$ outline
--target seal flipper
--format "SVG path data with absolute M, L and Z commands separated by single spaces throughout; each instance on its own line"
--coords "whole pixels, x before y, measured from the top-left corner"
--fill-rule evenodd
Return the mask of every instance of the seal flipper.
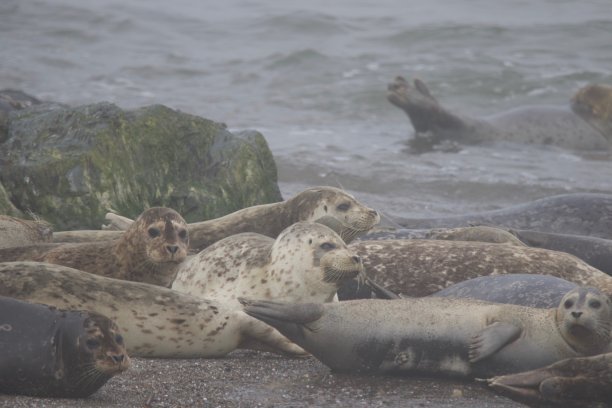
M 484 359 L 492 355 L 519 337 L 522 331 L 520 327 L 508 322 L 496 322 L 488 326 L 472 337 L 472 340 L 469 346 L 469 359 L 470 363 L 474 363 Z
M 498 392 L 521 399 L 540 400 L 542 399 L 539 392 L 540 384 L 545 380 L 551 377 L 552 373 L 546 368 L 510 375 L 498 376 L 485 380 L 489 386 Z

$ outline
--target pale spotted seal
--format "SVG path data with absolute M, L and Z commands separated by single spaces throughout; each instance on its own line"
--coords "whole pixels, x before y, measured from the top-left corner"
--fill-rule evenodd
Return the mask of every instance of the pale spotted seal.
M 67 266 L 95 274 L 126 280 L 143 282 L 168 287 L 175 278 L 177 265 L 187 257 L 189 239 L 185 221 L 175 210 L 162 207 L 155 207 L 144 211 L 125 233 L 118 240 L 75 244 L 48 244 L 0 250 L 0 262 L 27 260 L 52 263 Z
M 612 87 L 604 85 L 591 85 L 580 90 L 572 100 L 571 109 L 563 107 L 533 106 L 518 108 L 483 119 L 477 119 L 455 114 L 442 107 L 422 81 L 416 80 L 411 84 L 402 77 L 397 77 L 388 87 L 388 100 L 407 114 L 415 130 L 414 136 L 410 141 L 410 147 L 416 152 L 431 150 L 448 143 L 473 144 L 495 141 L 499 141 L 556 146 L 576 150 L 608 150 L 612 144 Z
M 363 240 L 404 239 L 433 239 L 459 241 L 471 241 L 496 243 L 520 246 L 526 246 L 523 242 L 509 231 L 505 229 L 482 225 L 477 226 L 472 226 L 452 228 L 418 229 L 375 228 L 358 239 Z
M 0 215 L 0 248 L 16 247 L 30 245 L 40 243 L 50 242 L 52 238 L 52 230 L 51 225 L 41 220 L 27 220 L 4 215 Z
M 304 221 L 311 221 L 326 225 L 332 229 L 348 243 L 358 235 L 367 231 L 380 221 L 380 216 L 376 211 L 365 206 L 345 191 L 331 187 L 313 187 L 299 193 L 286 201 L 249 207 L 216 219 L 188 224 L 191 248 L 199 251 L 219 240 L 232 235 L 243 232 L 255 232 L 275 239 L 284 229 L 297 222 Z M 120 228 L 130 221 L 121 216 Z M 112 220 L 114 216 L 110 214 L 106 216 Z
M 111 320 L 94 312 L 60 310 L 50 306 L 30 303 L 6 297 L 0 295 L 0 393 L 17 394 L 45 397 L 82 398 L 93 393 L 103 385 L 113 376 L 129 368 L 130 362 L 117 327 Z
M 335 371 L 349 371 L 407 372 L 423 374 L 445 374 L 468 377 L 478 377 L 512 373 L 537 368 L 567 358 L 597 354 L 606 351 L 611 339 L 612 306 L 608 298 L 595 289 L 581 287 L 568 293 L 556 309 L 540 309 L 483 302 L 469 299 L 431 298 L 384 300 L 376 299 L 317 304 L 312 303 L 296 304 L 269 301 L 243 300 L 246 313 L 271 325 Z M 583 297 L 583 292 L 593 293 L 593 297 L 585 304 L 575 300 Z M 601 298 L 601 304 L 597 307 L 591 302 Z
M 409 218 L 393 217 L 395 222 L 405 228 L 413 229 L 450 228 L 473 225 L 482 225 L 497 226 L 516 229 L 529 229 L 547 232 L 594 236 L 608 239 L 612 239 L 612 195 L 608 194 L 584 193 L 572 193 L 552 196 L 496 210 L 461 215 L 424 218 Z
M 303 356 L 303 351 L 275 330 L 237 310 L 230 310 L 218 302 L 193 297 L 170 289 L 144 283 L 118 280 L 95 275 L 58 265 L 33 262 L 0 262 L 0 295 L 51 305 L 65 309 L 94 310 L 112 319 L 121 331 L 126 348 L 131 356 L 169 358 L 202 358 L 221 357 L 237 348 L 252 348 Z
M 552 275 L 580 285 L 596 287 L 608 294 L 612 294 L 612 277 L 596 269 L 570 254 L 544 249 L 477 242 L 433 240 L 381 240 L 356 242 L 349 245 L 361 258 L 369 278 L 396 293 L 409 296 L 426 296 L 456 283 L 480 276 L 522 273 Z
M 520 373 L 494 377 L 487 380 L 488 385 L 494 390 L 504 395 L 525 403 L 534 403 L 539 406 L 543 404 L 552 404 L 567 407 L 586 407 L 593 402 L 601 402 L 609 404 L 612 400 L 612 353 L 607 353 L 594 356 L 569 358 L 542 368 Z
M 172 288 L 181 292 L 208 299 L 215 299 L 239 309 L 238 297 L 284 300 L 298 302 L 327 302 L 332 300 L 341 284 L 346 280 L 364 276 L 362 262 L 353 251 L 349 250 L 341 238 L 331 229 L 321 224 L 309 222 L 298 222 L 282 231 L 276 240 L 260 234 L 250 233 L 237 234 L 217 242 L 181 264 Z

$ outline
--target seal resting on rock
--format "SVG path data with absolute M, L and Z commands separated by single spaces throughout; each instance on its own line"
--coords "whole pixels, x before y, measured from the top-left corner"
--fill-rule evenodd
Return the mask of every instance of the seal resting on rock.
M 609 404 L 612 399 L 612 352 L 589 357 L 576 357 L 563 360 L 542 368 L 520 373 L 494 377 L 487 380 L 488 385 L 494 390 L 513 399 L 530 404 L 553 404 L 565 407 L 569 406 L 586 407 L 591 402 L 603 402 Z
M 593 84 L 579 90 L 571 102 L 571 109 L 545 106 L 531 106 L 515 109 L 482 119 L 477 119 L 453 113 L 441 106 L 423 82 L 417 79 L 411 84 L 399 75 L 388 87 L 387 99 L 407 114 L 415 130 L 414 138 L 410 140 L 410 147 L 417 152 L 431 150 L 446 143 L 474 144 L 495 141 L 501 141 L 545 145 L 551 145 L 574 150 L 609 150 L 612 144 L 612 86 Z
M 47 222 L 40 220 L 26 220 L 14 217 L 4 215 L 0 215 L 0 248 L 24 246 L 40 243 L 50 242 L 53 234 L 51 226 Z
M 60 310 L 50 306 L 30 303 L 6 297 L 0 295 L 0 393 L 11 394 L 20 394 L 41 397 L 78 398 L 86 397 L 95 392 L 112 377 L 127 369 L 131 363 L 117 327 L 111 320 L 94 312 Z
M 180 265 L 172 289 L 195 296 L 219 301 L 240 308 L 237 298 L 246 296 L 254 298 L 282 300 L 298 302 L 328 302 L 332 300 L 341 284 L 347 280 L 359 277 L 363 280 L 364 275 L 363 266 L 360 259 L 333 230 L 321 224 L 310 222 L 299 222 L 285 229 L 275 240 L 264 235 L 252 233 L 244 233 L 231 236 L 215 243 L 189 259 Z
M 119 279 L 144 282 L 166 287 L 170 286 L 175 277 L 178 264 L 186 258 L 189 245 L 189 238 L 185 221 L 176 211 L 163 207 L 155 207 L 144 211 L 125 233 L 117 240 L 75 244 L 46 244 L 4 249 L 0 249 L 0 262 L 31 260 L 67 266 L 95 274 Z
M 279 353 L 303 356 L 304 351 L 272 328 L 248 316 L 239 310 L 231 310 L 219 302 L 198 298 L 169 289 L 149 284 L 119 280 L 95 275 L 59 265 L 34 262 L 0 262 L 0 295 L 51 305 L 65 309 L 94 310 L 112 319 L 121 330 L 126 348 L 132 357 L 185 358 L 210 358 L 223 356 L 237 348 L 246 348 L 271 351 Z
M 581 287 L 568 293 L 555 309 L 542 309 L 490 303 L 467 299 L 433 298 L 386 300 L 371 299 L 319 304 L 291 304 L 280 302 L 243 300 L 246 313 L 273 326 L 333 370 L 367 372 L 406 372 L 418 374 L 442 374 L 466 377 L 479 377 L 513 373 L 541 367 L 566 358 L 599 354 L 606 350 L 611 339 L 612 306 L 608 298 L 595 289 Z M 607 299 L 605 303 L 595 304 L 595 299 Z

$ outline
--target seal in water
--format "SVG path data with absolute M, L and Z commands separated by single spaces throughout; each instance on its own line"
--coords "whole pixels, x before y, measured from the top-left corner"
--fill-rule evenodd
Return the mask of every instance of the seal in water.
M 40 220 L 26 220 L 5 215 L 0 215 L 0 248 L 16 247 L 30 245 L 40 243 L 50 242 L 53 234 L 51 225 L 44 221 Z
M 176 279 L 172 285 L 172 289 L 195 296 L 210 299 L 215 299 L 236 308 L 241 308 L 237 298 L 246 296 L 261 299 L 270 299 L 300 302 L 328 302 L 333 299 L 340 285 L 347 280 L 360 277 L 363 282 L 364 274 L 362 262 L 334 231 L 323 225 L 311 222 L 299 222 L 285 229 L 276 240 L 260 234 L 250 233 L 238 234 L 224 239 L 203 250 L 180 265 Z
M 21 394 L 42 397 L 83 398 L 93 393 L 106 383 L 109 379 L 127 369 L 131 363 L 117 327 L 110 319 L 94 312 L 59 310 L 50 306 L 30 303 L 6 297 L 0 295 L 0 393 L 11 394 Z
M 612 195 L 589 193 L 574 193 L 552 196 L 501 209 L 469 214 L 445 217 L 423 218 L 409 218 L 393 217 L 394 221 L 403 227 L 411 229 L 450 228 L 473 225 L 486 225 L 518 229 L 527 229 L 547 232 L 594 236 L 608 239 L 612 239 Z
M 131 356 L 167 358 L 204 358 L 221 357 L 238 348 L 250 348 L 303 356 L 305 352 L 275 330 L 237 310 L 230 310 L 218 302 L 193 297 L 170 289 L 144 283 L 125 281 L 99 276 L 58 265 L 33 262 L 9 262 L 0 264 L 0 295 L 52 305 L 64 309 L 94 310 L 112 319 L 121 330 L 126 347 Z
M 572 255 L 560 252 L 535 248 L 477 242 L 433 240 L 380 240 L 355 242 L 349 245 L 362 259 L 368 277 L 383 286 L 396 293 L 408 296 L 425 296 L 443 289 L 453 284 L 481 276 L 523 273 L 551 275 L 564 279 L 579 285 L 596 287 L 608 294 L 612 294 L 612 277 L 594 268 Z
M 540 404 L 555 404 L 566 407 L 568 406 L 585 407 L 591 402 L 597 401 L 607 403 L 612 402 L 612 352 L 589 357 L 576 357 L 563 360 L 542 368 L 520 373 L 495 377 L 487 380 L 488 385 L 494 390 L 504 395 L 522 402 Z
M 170 286 L 175 277 L 178 264 L 186 258 L 189 245 L 189 239 L 185 221 L 175 210 L 162 207 L 154 207 L 143 212 L 132 226 L 117 240 L 75 244 L 45 244 L 0 250 L 0 262 L 27 260 L 45 262 L 67 266 L 95 274 L 119 279 L 144 282 L 166 287 Z
M 231 235 L 244 232 L 253 232 L 275 238 L 286 228 L 295 223 L 302 221 L 316 222 L 330 227 L 348 243 L 358 235 L 369 230 L 380 221 L 380 216 L 376 211 L 365 206 L 345 191 L 331 187 L 315 187 L 304 190 L 286 201 L 245 208 L 217 219 L 194 223 L 188 225 L 191 244 L 191 248 L 199 251 L 216 242 Z M 130 220 L 120 216 L 119 226 L 126 225 Z M 112 214 L 107 214 L 107 218 L 112 222 L 116 217 Z
M 541 367 L 566 358 L 593 355 L 606 351 L 611 339 L 612 306 L 608 298 L 595 289 L 581 287 L 568 293 L 557 308 L 542 309 L 482 302 L 468 299 L 432 298 L 385 300 L 372 299 L 318 304 L 289 304 L 280 302 L 243 300 L 246 313 L 273 326 L 333 370 L 367 372 L 406 372 L 422 374 L 445 374 L 466 377 L 479 377 L 513 373 Z
M 408 143 L 414 152 L 428 151 L 439 147 L 444 148 L 444 143 L 476 144 L 485 142 L 500 141 L 545 145 L 551 145 L 574 150 L 609 150 L 612 143 L 612 87 L 605 85 L 590 85 L 582 89 L 572 98 L 571 109 L 558 107 L 542 106 L 529 106 L 515 109 L 483 119 L 476 119 L 454 114 L 440 105 L 423 82 L 417 79 L 411 84 L 399 75 L 388 87 L 388 100 L 407 114 L 415 130 L 414 138 Z

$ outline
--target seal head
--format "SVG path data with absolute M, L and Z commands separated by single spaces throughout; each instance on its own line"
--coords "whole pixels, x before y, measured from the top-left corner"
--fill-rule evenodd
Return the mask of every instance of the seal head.
M 612 86 L 600 84 L 590 84 L 580 89 L 574 96 L 571 101 L 571 107 L 574 112 L 593 126 L 610 142 L 612 142 Z

